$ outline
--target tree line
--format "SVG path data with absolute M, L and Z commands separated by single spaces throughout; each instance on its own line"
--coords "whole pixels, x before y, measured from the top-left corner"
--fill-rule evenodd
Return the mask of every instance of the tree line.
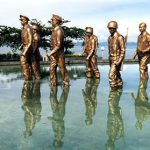
M 6 46 L 11 48 L 12 52 L 14 53 L 18 51 L 19 51 L 19 47 L 21 44 L 21 29 L 14 27 L 7 26 L 3 25 L 0 25 L 0 47 Z M 70 49 L 74 47 L 73 39 L 80 40 L 82 40 L 83 39 L 85 34 L 83 29 L 75 27 L 71 27 L 63 26 L 62 27 L 64 31 L 64 41 L 63 45 L 64 47 L 65 53 L 71 53 Z M 40 37 L 39 48 L 41 48 L 45 50 L 49 50 L 50 48 L 50 36 L 52 32 L 52 27 L 50 26 L 48 27 L 40 21 L 39 21 L 36 19 L 32 19 L 30 22 L 31 25 L 36 24 L 39 28 L 39 33 Z

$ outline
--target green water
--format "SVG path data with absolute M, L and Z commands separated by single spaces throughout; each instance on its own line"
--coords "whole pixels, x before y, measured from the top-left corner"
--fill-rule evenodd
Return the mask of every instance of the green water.
M 0 150 L 150 150 L 150 143 L 149 141 L 150 137 L 150 106 L 149 101 L 150 93 L 147 91 L 150 91 L 149 80 L 147 84 L 147 88 L 139 89 L 139 74 L 138 65 L 124 65 L 124 71 L 122 72 L 122 76 L 124 83 L 123 89 L 114 92 L 110 90 L 108 79 L 109 66 L 106 65 L 98 67 L 101 73 L 101 77 L 100 81 L 96 80 L 87 80 L 85 76 L 85 67 L 77 65 L 78 66 L 67 66 L 69 71 L 69 75 L 71 79 L 71 85 L 68 89 L 61 86 L 61 78 L 59 78 L 60 85 L 56 88 L 51 88 L 49 84 L 49 78 L 48 67 L 43 67 L 43 79 L 39 82 L 24 82 L 19 67 L 0 67 Z

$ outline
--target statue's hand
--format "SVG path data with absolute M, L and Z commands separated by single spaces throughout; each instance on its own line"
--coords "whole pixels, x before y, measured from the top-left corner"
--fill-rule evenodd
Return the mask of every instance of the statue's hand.
M 144 53 L 149 52 L 150 50 L 148 49 L 146 49 L 141 51 Z
M 23 52 L 22 51 L 21 56 L 25 56 L 24 57 L 27 55 L 25 54 L 27 53 Z
M 89 60 L 89 56 L 88 57 L 87 55 L 86 60 Z
M 117 66 L 118 66 L 122 63 L 119 61 L 114 64 Z
M 131 60 L 135 60 L 136 56 L 135 54 L 134 54 L 131 59 Z
M 51 56 L 51 53 L 46 53 L 46 56 L 49 57 Z

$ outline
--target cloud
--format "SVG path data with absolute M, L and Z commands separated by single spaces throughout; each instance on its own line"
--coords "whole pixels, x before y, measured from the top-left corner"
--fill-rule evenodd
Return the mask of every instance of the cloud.
M 0 16 L 1 24 L 18 27 L 20 27 L 19 16 L 21 14 L 28 16 L 31 19 L 36 18 L 41 21 L 45 24 L 49 25 L 47 22 L 50 18 L 52 14 L 57 14 L 61 16 L 66 19 L 71 20 L 71 22 L 65 25 L 70 26 L 75 26 L 83 28 L 87 26 L 92 26 L 96 34 L 106 39 L 108 35 L 107 24 L 111 20 L 116 20 L 119 25 L 119 31 L 124 35 L 126 32 L 126 28 L 129 27 L 130 36 L 131 36 L 133 41 L 138 33 L 138 25 L 142 20 L 148 23 L 150 19 L 148 14 L 150 14 L 149 6 L 150 2 L 147 0 L 141 1 L 143 0 L 130 1 L 132 0 L 126 0 L 122 1 L 118 0 L 102 0 L 104 1 L 96 0 L 89 1 L 87 0 L 71 0 L 73 1 L 67 0 L 24 0 L 26 1 L 20 0 L 0 0 Z

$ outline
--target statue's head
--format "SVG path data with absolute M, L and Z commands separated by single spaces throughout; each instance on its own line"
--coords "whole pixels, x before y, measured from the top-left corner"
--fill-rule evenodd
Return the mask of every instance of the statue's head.
M 48 21 L 52 24 L 52 26 L 58 25 L 56 24 L 61 24 L 62 22 L 62 18 L 60 16 L 53 14 L 51 20 L 52 21 Z
M 146 31 L 147 26 L 146 23 L 143 22 L 139 24 L 139 30 L 141 33 L 145 31 Z
M 35 25 L 32 25 L 33 34 L 34 33 L 39 31 L 39 27 L 38 26 L 34 24 Z
M 109 30 L 110 34 L 114 34 L 117 30 L 118 26 L 118 23 L 115 21 L 110 21 L 107 26 L 107 27 Z
M 18 20 L 20 20 L 22 25 L 23 25 L 27 24 L 30 19 L 26 16 L 20 15 L 20 19 Z
M 93 28 L 91 27 L 86 27 L 85 30 L 87 36 L 93 35 Z

